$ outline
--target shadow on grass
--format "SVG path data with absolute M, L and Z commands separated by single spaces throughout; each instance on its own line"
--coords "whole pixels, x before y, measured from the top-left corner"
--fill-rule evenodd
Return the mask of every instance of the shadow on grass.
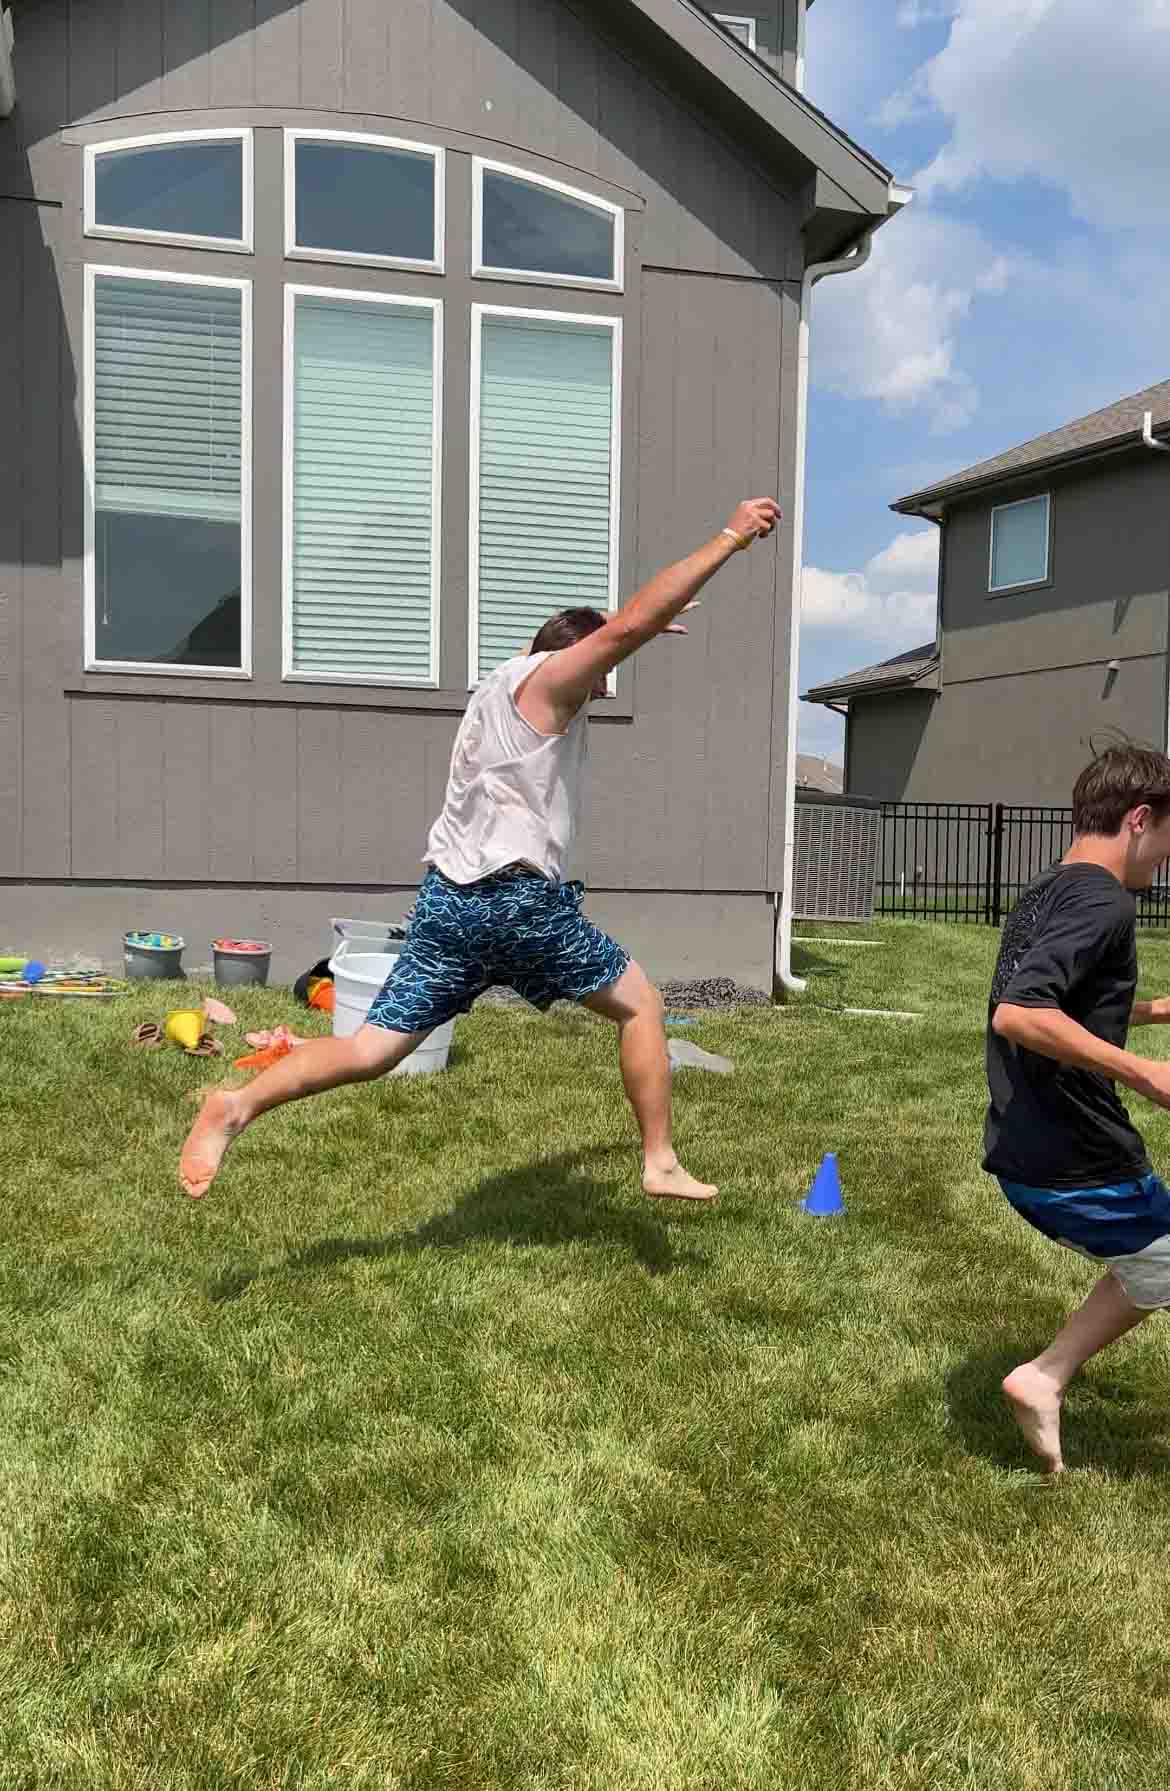
M 1136 1385 L 1095 1377 L 1092 1368 L 1074 1384 L 1066 1401 L 1061 1427 L 1066 1467 L 1088 1469 L 1122 1479 L 1170 1474 L 1170 1409 L 1151 1403 Z M 957 1365 L 946 1379 L 946 1402 L 950 1430 L 970 1452 L 1006 1469 L 1035 1468 L 1037 1464 L 1021 1437 L 1000 1390 L 1000 1382 L 1026 1355 L 1026 1350 L 1003 1348 L 976 1353 Z
M 792 967 L 799 973 L 809 972 L 821 976 L 840 978 L 846 973 L 846 964 L 825 959 L 815 952 L 801 946 L 799 940 L 794 938 L 791 943 L 792 947 Z
M 324 1238 L 266 1270 L 230 1271 L 210 1286 L 210 1297 L 219 1304 L 239 1298 L 261 1275 L 319 1270 L 352 1260 L 388 1259 L 434 1248 L 459 1249 L 485 1240 L 515 1247 L 546 1247 L 580 1243 L 623 1248 L 651 1275 L 662 1275 L 683 1267 L 701 1267 L 708 1261 L 702 1250 L 676 1247 L 667 1218 L 676 1217 L 689 1224 L 701 1215 L 682 1203 L 654 1207 L 639 1196 L 621 1194 L 622 1205 L 613 1200 L 613 1177 L 598 1180 L 587 1167 L 620 1157 L 627 1166 L 633 1154 L 624 1146 L 600 1146 L 517 1167 L 493 1176 L 459 1196 L 452 1207 L 413 1229 L 378 1237 Z

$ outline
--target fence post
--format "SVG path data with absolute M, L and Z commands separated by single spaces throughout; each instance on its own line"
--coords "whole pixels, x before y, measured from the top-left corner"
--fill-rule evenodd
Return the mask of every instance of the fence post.
M 992 925 L 1000 926 L 1002 918 L 1002 885 L 1004 818 L 1004 803 L 996 802 L 994 811 L 992 889 Z

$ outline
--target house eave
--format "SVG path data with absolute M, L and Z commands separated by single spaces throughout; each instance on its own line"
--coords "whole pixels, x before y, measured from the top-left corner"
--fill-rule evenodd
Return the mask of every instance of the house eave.
M 936 662 L 915 676 L 905 676 L 884 681 L 872 681 L 860 686 L 841 684 L 814 687 L 802 695 L 800 700 L 829 707 L 842 703 L 848 704 L 858 699 L 870 696 L 921 691 L 928 694 L 936 694 L 940 688 L 940 667 Z
M 818 173 L 826 175 L 840 190 L 867 229 L 898 211 L 897 185 L 889 170 L 851 139 L 789 83 L 723 29 L 696 0 L 589 0 L 568 0 L 574 10 L 607 20 L 646 50 L 649 62 L 700 96 L 733 134 L 751 144 L 765 164 L 772 166 L 791 190 L 802 193 Z M 855 241 L 863 229 L 854 226 L 850 239 Z
M 1072 449 L 1015 467 L 1003 469 L 976 479 L 930 487 L 892 503 L 889 507 L 895 513 L 939 522 L 948 506 L 1004 487 L 1034 482 L 1053 472 L 1116 456 L 1144 446 L 1142 430 L 1133 430 L 1101 441 Z M 1170 424 L 1159 424 L 1154 434 L 1163 438 L 1170 435 Z

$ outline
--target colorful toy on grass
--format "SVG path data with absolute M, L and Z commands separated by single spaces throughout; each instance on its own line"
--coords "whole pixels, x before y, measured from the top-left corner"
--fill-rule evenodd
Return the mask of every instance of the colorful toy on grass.
M 179 1046 L 188 1055 L 210 1057 L 223 1056 L 223 1046 L 209 1032 L 209 1022 L 217 1021 L 226 1024 L 236 1024 L 236 1017 L 230 1008 L 213 998 L 208 998 L 201 1009 L 172 1010 L 161 1025 L 156 1022 L 145 1022 L 134 1031 L 133 1043 L 146 1048 L 158 1048 L 168 1041 Z
M 246 1040 L 256 1048 L 252 1054 L 236 1059 L 233 1066 L 238 1069 L 264 1069 L 279 1061 L 295 1048 L 310 1041 L 292 1032 L 287 1026 L 281 1025 L 272 1030 L 246 1033 Z
M 335 998 L 334 982 L 328 959 L 322 959 L 300 977 L 294 985 L 294 994 L 297 999 L 314 1010 L 331 1014 L 334 1010 Z

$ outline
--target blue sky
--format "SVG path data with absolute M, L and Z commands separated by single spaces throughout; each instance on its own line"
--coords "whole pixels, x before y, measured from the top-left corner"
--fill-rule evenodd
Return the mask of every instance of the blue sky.
M 890 501 L 1170 375 L 1170 0 L 949 0 L 818 0 L 808 15 L 807 95 L 917 192 L 910 207 L 879 232 L 866 270 L 819 284 L 813 297 L 801 689 L 877 661 L 932 638 L 938 531 L 890 514 Z M 841 759 L 842 723 L 830 711 L 801 705 L 800 749 Z

